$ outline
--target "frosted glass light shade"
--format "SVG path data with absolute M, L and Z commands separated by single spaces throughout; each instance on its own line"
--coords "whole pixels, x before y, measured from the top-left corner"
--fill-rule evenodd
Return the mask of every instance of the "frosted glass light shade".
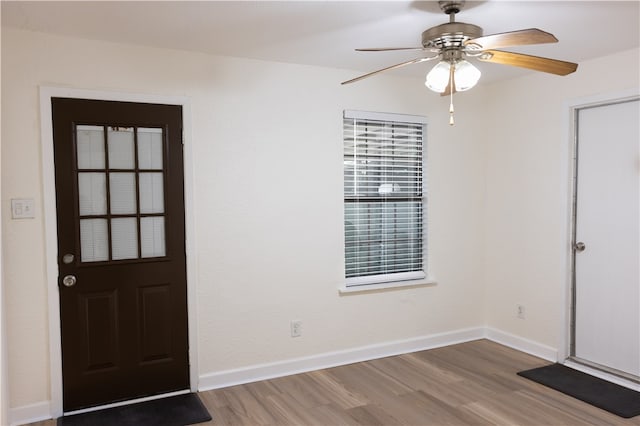
M 476 85 L 482 73 L 472 64 L 465 60 L 459 60 L 455 65 L 454 79 L 456 91 L 465 91 L 470 89 Z
M 450 74 L 450 69 L 451 65 L 447 62 L 441 61 L 435 66 L 429 72 L 426 77 L 425 86 L 431 90 L 436 92 L 441 93 L 445 90 L 449 82 Z

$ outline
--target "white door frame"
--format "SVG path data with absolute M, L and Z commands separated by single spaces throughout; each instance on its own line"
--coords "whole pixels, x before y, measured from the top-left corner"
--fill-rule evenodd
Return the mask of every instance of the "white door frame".
M 52 418 L 63 416 L 62 352 L 61 348 L 60 305 L 58 281 L 56 199 L 51 98 L 56 97 L 178 105 L 182 106 L 183 117 L 184 171 L 186 245 L 187 290 L 190 392 L 197 391 L 198 377 L 197 354 L 196 276 L 195 252 L 193 170 L 193 161 L 191 143 L 191 118 L 190 101 L 188 97 L 154 95 L 41 86 L 40 91 L 41 144 L 42 154 L 43 204 L 44 215 L 46 278 L 48 295 L 49 347 L 50 371 L 50 389 L 51 393 L 50 410 Z
M 566 238 L 565 243 L 566 251 L 565 273 L 566 281 L 563 295 L 564 299 L 561 328 L 562 332 L 558 353 L 558 362 L 563 363 L 572 367 L 625 386 L 640 390 L 637 384 L 600 370 L 581 365 L 570 359 L 571 355 L 573 316 L 574 253 L 573 248 L 575 233 L 575 218 L 576 177 L 577 136 L 576 118 L 578 110 L 583 108 L 610 104 L 633 100 L 640 98 L 640 88 L 633 88 L 619 91 L 603 93 L 591 96 L 574 99 L 565 102 L 565 109 L 568 113 L 565 118 L 565 129 L 568 136 L 568 157 L 565 163 L 568 186 L 567 199 L 567 219 L 565 232 Z

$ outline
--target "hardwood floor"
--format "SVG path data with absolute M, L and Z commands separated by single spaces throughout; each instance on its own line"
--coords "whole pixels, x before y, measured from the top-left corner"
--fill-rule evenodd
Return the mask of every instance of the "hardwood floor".
M 204 425 L 444 425 L 640 425 L 640 416 L 630 419 L 624 419 L 516 375 L 518 371 L 549 364 L 543 360 L 486 340 L 480 340 L 452 346 L 338 367 L 200 393 L 201 398 L 214 419 Z M 55 426 L 54 420 L 31 424 L 35 426 Z

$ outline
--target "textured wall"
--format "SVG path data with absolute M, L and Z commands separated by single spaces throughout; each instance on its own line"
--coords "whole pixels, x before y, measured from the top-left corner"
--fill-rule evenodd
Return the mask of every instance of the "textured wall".
M 486 126 L 491 129 L 487 142 L 486 247 L 487 325 L 562 350 L 566 325 L 566 297 L 569 284 L 569 239 L 571 159 L 570 114 L 569 105 L 584 98 L 596 96 L 615 97 L 617 92 L 640 89 L 639 51 L 635 49 L 607 57 L 581 63 L 576 73 L 565 77 L 538 74 L 494 85 L 490 89 L 493 95 L 486 117 Z M 515 316 L 517 303 L 526 307 L 526 320 L 521 320 Z
M 7 212 L 11 198 L 27 197 L 36 199 L 36 219 L 19 221 L 3 216 L 4 279 L 8 322 L 10 406 L 16 408 L 49 400 L 49 342 L 45 261 L 39 101 L 39 85 L 190 97 L 194 194 L 196 276 L 189 283 L 197 289 L 199 375 L 293 358 L 430 335 L 483 324 L 485 201 L 484 91 L 481 87 L 457 97 L 457 126 L 448 127 L 448 101 L 424 89 L 421 81 L 381 76 L 344 88 L 338 83 L 358 73 L 346 71 L 210 56 L 187 52 L 106 43 L 2 29 L 2 209 Z M 424 115 L 428 118 L 429 252 L 432 273 L 439 283 L 435 286 L 344 296 L 337 294 L 343 275 L 342 197 L 342 109 L 354 109 Z M 301 338 L 289 338 L 289 320 L 302 319 L 304 333 Z

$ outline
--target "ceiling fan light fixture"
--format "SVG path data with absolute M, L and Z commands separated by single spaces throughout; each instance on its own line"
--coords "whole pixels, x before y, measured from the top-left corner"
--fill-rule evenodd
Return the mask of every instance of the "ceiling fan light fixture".
M 481 76 L 481 72 L 476 67 L 466 60 L 462 59 L 456 61 L 454 67 L 454 79 L 456 91 L 465 91 L 470 89 L 476 85 Z M 450 77 L 451 63 L 448 61 L 441 61 L 430 70 L 426 77 L 425 86 L 431 90 L 440 93 L 444 92 L 450 82 Z
M 433 67 L 429 72 L 426 77 L 425 86 L 431 90 L 435 92 L 440 93 L 444 92 L 446 88 L 449 83 L 450 75 L 450 70 L 451 64 L 445 61 L 441 61 Z
M 470 89 L 476 85 L 479 80 L 481 76 L 481 72 L 473 65 L 469 62 L 463 59 L 455 63 L 454 79 L 456 91 L 465 91 Z

